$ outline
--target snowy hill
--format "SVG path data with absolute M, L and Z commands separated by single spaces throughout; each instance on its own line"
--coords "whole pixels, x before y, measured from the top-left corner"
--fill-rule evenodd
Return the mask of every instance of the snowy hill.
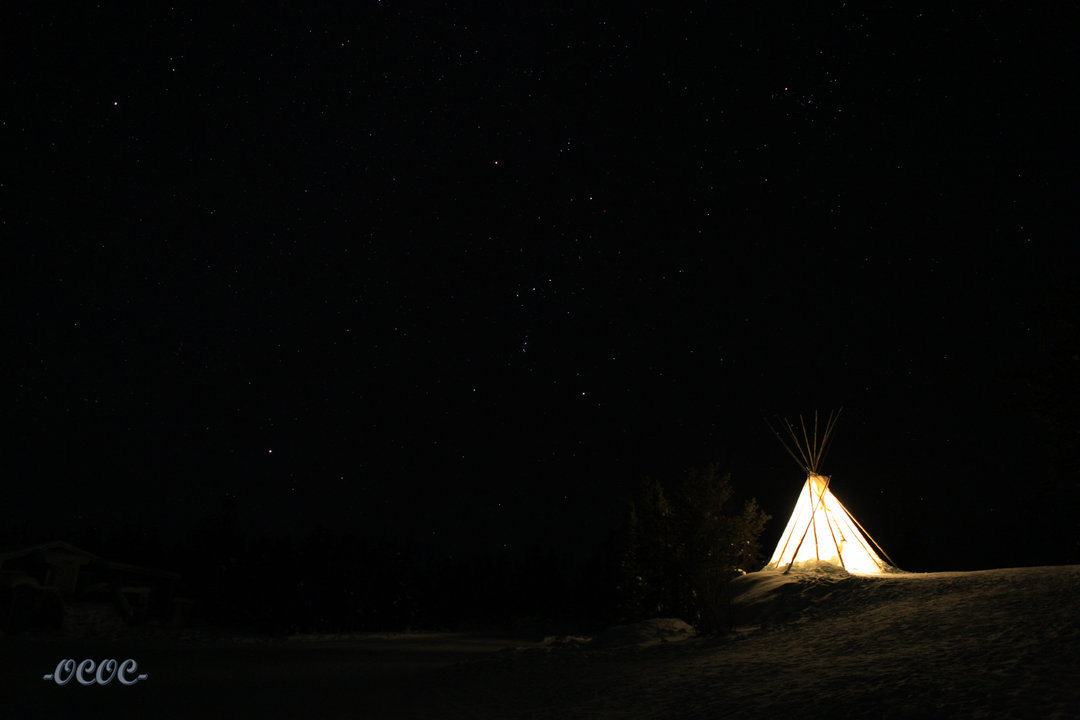
M 490 707 L 490 717 L 541 717 L 553 711 L 565 717 L 746 718 L 795 717 L 903 718 L 1012 717 L 1080 717 L 1080 566 L 918 574 L 877 575 L 753 573 L 733 582 L 733 612 L 739 624 L 734 634 L 723 638 L 701 638 L 663 646 L 592 652 L 586 648 L 541 656 L 530 650 L 512 669 L 502 662 L 473 667 L 478 707 Z M 500 690 L 479 693 L 481 675 L 501 676 L 508 673 L 520 679 L 518 687 L 492 682 Z M 455 694 L 456 702 L 467 705 L 467 695 Z
M 8 639 L 0 665 L 0 704 L 14 716 L 59 716 L 99 710 L 122 716 L 190 717 L 194 715 L 279 717 L 662 718 L 1000 718 L 1076 718 L 1080 712 L 1080 566 L 877 576 L 750 574 L 731 585 L 735 631 L 722 637 L 696 637 L 677 621 L 656 621 L 587 638 L 550 639 L 545 643 L 524 643 L 462 635 L 432 634 L 347 636 L 251 642 L 238 641 L 126 640 L 115 645 L 68 647 L 63 641 L 37 642 Z M 41 678 L 71 652 L 99 657 L 135 657 L 150 679 L 133 688 L 58 686 Z

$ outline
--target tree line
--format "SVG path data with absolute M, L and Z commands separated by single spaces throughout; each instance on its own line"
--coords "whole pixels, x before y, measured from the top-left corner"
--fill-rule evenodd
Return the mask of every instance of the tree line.
M 416 629 L 496 628 L 537 635 L 590 631 L 653 617 L 678 617 L 707 632 L 724 628 L 723 588 L 738 573 L 761 568 L 759 537 L 768 518 L 752 499 L 732 511 L 734 488 L 729 475 L 714 465 L 692 470 L 674 483 L 644 478 L 627 504 L 622 524 L 611 533 L 605 547 L 589 560 L 572 562 L 547 548 L 536 547 L 516 559 L 504 554 L 472 555 L 452 559 L 421 556 L 409 546 L 320 529 L 299 540 L 244 536 L 232 527 L 235 498 L 226 498 L 221 517 L 205 519 L 183 542 L 164 550 L 153 532 L 135 524 L 106 533 L 91 529 L 65 539 L 86 550 L 108 558 L 176 571 L 183 577 L 175 592 L 193 600 L 196 621 L 269 633 L 377 631 Z

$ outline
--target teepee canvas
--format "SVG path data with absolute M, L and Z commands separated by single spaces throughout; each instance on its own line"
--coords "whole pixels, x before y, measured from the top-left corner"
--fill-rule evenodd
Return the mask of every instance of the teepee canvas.
M 818 472 L 839 413 L 831 414 L 819 443 L 817 417 L 815 413 L 812 434 L 808 433 L 806 424 L 800 416 L 801 441 L 791 423 L 785 423 L 791 437 L 790 443 L 777 431 L 777 437 L 807 475 L 794 509 L 766 568 L 786 571 L 827 566 L 839 567 L 856 574 L 874 574 L 894 570 L 885 553 L 847 510 L 829 488 L 830 478 Z M 881 556 L 875 551 L 874 546 L 881 551 Z

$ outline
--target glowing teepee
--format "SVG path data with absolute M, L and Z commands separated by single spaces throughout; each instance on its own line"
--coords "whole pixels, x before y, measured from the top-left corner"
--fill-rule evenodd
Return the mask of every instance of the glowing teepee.
M 808 475 L 787 525 L 766 568 L 787 571 L 827 566 L 835 566 L 857 574 L 874 574 L 895 570 L 888 556 L 839 501 L 829 488 L 830 477 L 819 474 L 818 469 L 823 459 L 839 413 L 831 414 L 819 444 L 817 416 L 815 412 L 812 437 L 807 431 L 806 424 L 800 415 L 802 439 L 798 437 L 792 424 L 785 422 L 792 444 L 774 429 L 782 444 Z M 880 556 L 871 544 L 881 551 Z

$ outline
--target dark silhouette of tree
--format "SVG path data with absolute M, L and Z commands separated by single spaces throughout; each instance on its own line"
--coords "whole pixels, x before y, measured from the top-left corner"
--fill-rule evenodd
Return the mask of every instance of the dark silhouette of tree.
M 659 616 L 677 616 L 705 631 L 715 631 L 724 627 L 723 591 L 728 582 L 742 571 L 755 568 L 761 561 L 760 536 L 769 517 L 761 511 L 755 500 L 748 500 L 739 513 L 730 514 L 726 507 L 734 494 L 730 476 L 714 464 L 701 469 L 692 469 L 670 493 L 655 479 L 644 478 L 628 515 L 625 549 L 621 565 L 622 579 L 620 586 L 623 614 L 627 621 Z
M 623 610 L 628 619 L 638 620 L 646 617 L 672 614 L 677 603 L 670 593 L 674 583 L 669 582 L 668 574 L 672 569 L 673 542 L 671 536 L 674 524 L 673 511 L 662 486 L 654 478 L 642 478 L 636 497 L 630 507 L 625 540 L 626 546 L 621 564 L 623 575 L 620 591 Z

